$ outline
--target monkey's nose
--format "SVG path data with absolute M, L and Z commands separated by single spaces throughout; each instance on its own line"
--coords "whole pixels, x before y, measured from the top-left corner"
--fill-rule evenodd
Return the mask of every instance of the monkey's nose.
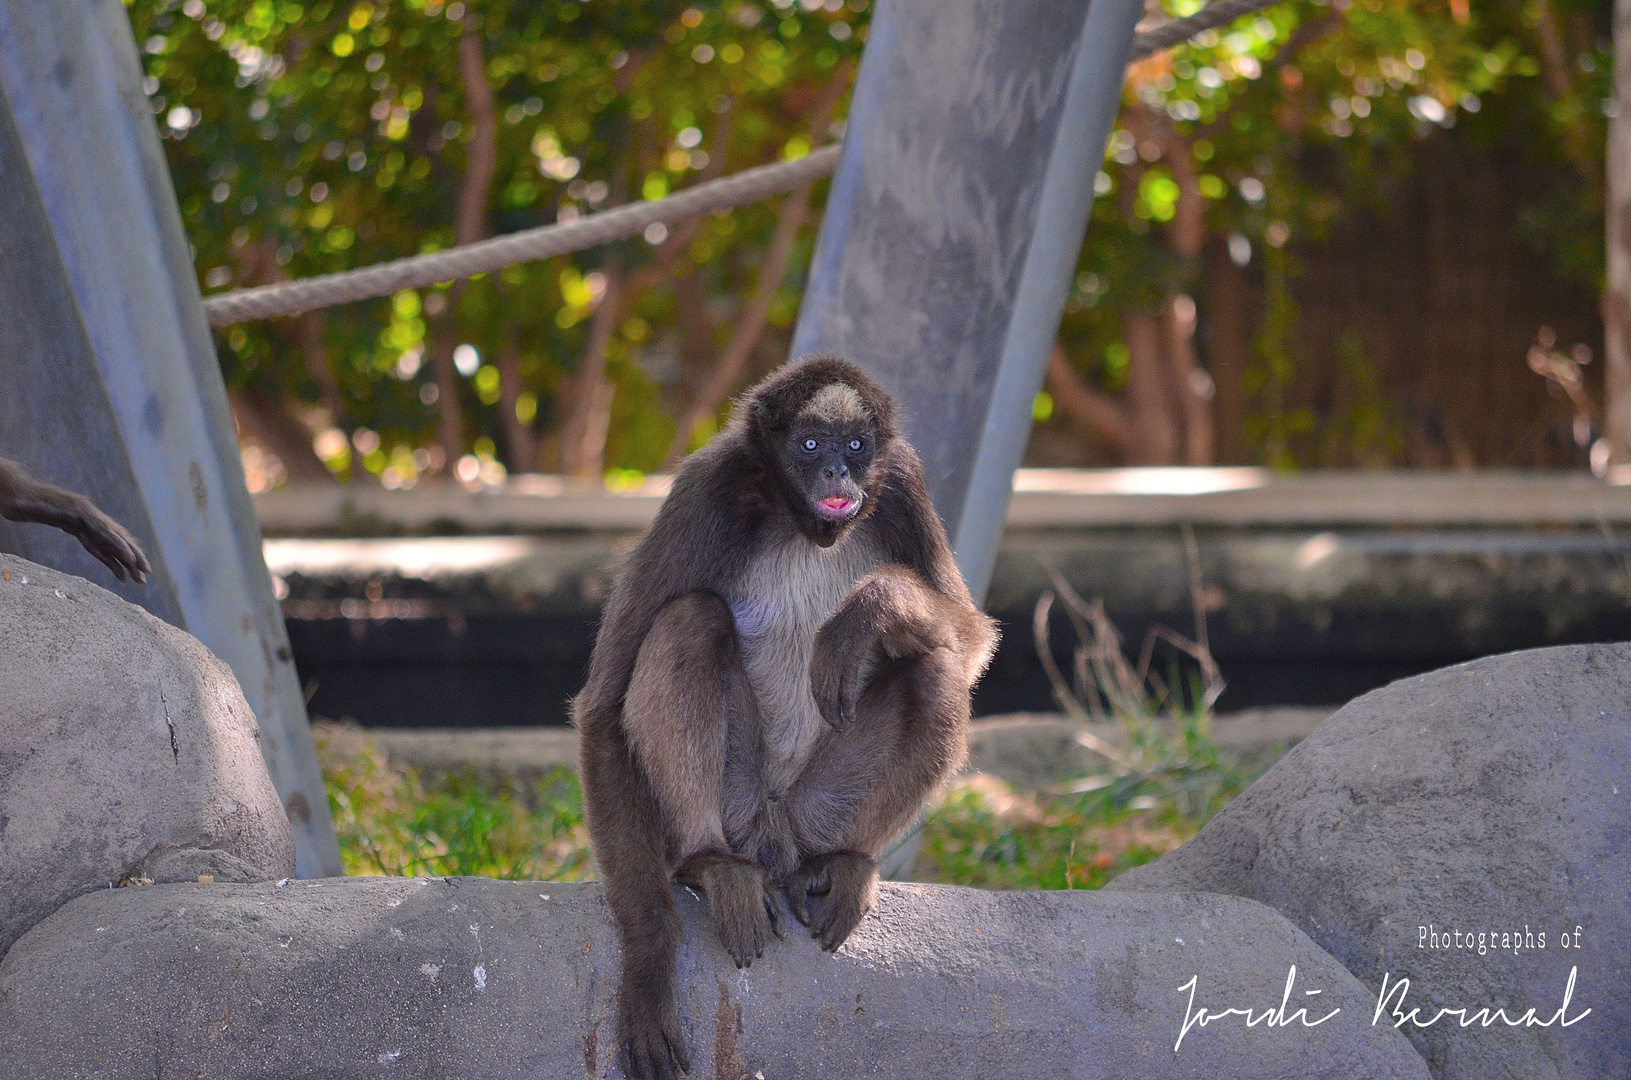
M 824 471 L 824 475 L 826 479 L 844 478 L 848 478 L 849 472 L 847 465 L 841 463 L 825 465 Z

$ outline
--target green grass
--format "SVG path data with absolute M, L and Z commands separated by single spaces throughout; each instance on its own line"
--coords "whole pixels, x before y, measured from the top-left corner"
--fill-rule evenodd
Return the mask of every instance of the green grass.
M 1096 889 L 1125 869 L 1151 860 L 1184 842 L 1250 781 L 1252 775 L 1220 758 L 1199 717 L 1175 731 L 1146 722 L 1129 723 L 1125 752 L 1131 765 L 1076 781 L 1088 791 L 1018 789 L 983 773 L 959 777 L 932 806 L 923 826 L 922 846 L 913 875 L 916 880 L 999 889 Z M 468 774 L 425 783 L 415 771 L 396 767 L 372 738 L 354 727 L 320 723 L 314 729 L 347 874 L 469 875 L 538 880 L 584 880 L 593 877 L 578 781 L 570 770 L 558 767 L 529 791 L 484 787 Z
M 560 766 L 543 777 L 531 792 L 482 786 L 470 775 L 448 777 L 436 783 L 424 784 L 416 771 L 395 766 L 374 739 L 355 727 L 319 722 L 313 729 L 347 875 L 434 876 L 470 875 L 522 880 L 582 880 L 592 877 L 580 789 L 574 772 Z
M 959 778 L 930 810 L 913 876 L 917 879 L 993 889 L 1096 889 L 1126 869 L 1151 861 L 1193 836 L 1205 822 L 1251 782 L 1256 774 L 1223 758 L 1207 732 L 1206 717 L 1198 716 L 1164 727 L 1142 717 L 1125 720 L 1124 764 L 1047 789 L 1026 790 L 981 773 Z

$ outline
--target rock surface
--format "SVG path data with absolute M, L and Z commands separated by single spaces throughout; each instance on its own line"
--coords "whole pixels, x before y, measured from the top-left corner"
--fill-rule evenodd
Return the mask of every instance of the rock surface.
M 1422 1012 L 1402 1026 L 1441 1078 L 1624 1076 L 1631 1057 L 1631 644 L 1561 647 L 1492 657 L 1395 683 L 1358 699 L 1333 716 L 1181 848 L 1110 883 L 1110 890 L 1207 891 L 1253 898 L 1278 909 L 1377 993 L 1408 978 L 1407 1002 L 1390 1002 L 1388 1013 Z M 1430 1023 L 1441 1009 L 1476 1011 L 1487 1006 L 1518 1018 L 1535 1007 L 1537 1026 L 1511 1027 L 1474 1018 L 1464 1030 L 1456 1013 Z M 1576 971 L 1568 1014 L 1548 1026 L 1564 999 Z
M 32 926 L 74 897 L 136 875 L 168 883 L 212 874 L 217 881 L 251 882 L 291 876 L 294 869 L 293 837 L 259 751 L 257 724 L 231 671 L 195 639 L 89 582 L 0 554 L 0 955 Z
M 619 1075 L 613 1007 L 619 961 L 609 915 L 597 885 L 462 879 L 350 878 L 276 885 L 176 885 L 98 893 L 77 899 L 18 942 L 0 966 L 0 1075 L 181 1078 L 458 1077 L 462 1080 Z M 677 889 L 687 928 L 680 964 L 682 1012 L 697 1078 L 978 1077 L 1427 1077 L 1423 1061 L 1399 1034 L 1369 1023 L 1374 1002 L 1350 976 L 1273 911 L 1249 901 L 1215 896 L 998 893 L 939 886 L 884 884 L 878 906 L 836 955 L 824 954 L 802 933 L 791 933 L 746 972 L 736 972 L 708 929 L 701 899 Z M 1285 1027 L 1235 1016 L 1190 1028 L 1176 1052 L 1189 994 L 1179 989 L 1198 975 L 1194 1008 L 1279 1009 L 1291 965 L 1297 966 Z M 1302 1026 L 1340 1007 L 1341 1012 L 1319 1026 Z

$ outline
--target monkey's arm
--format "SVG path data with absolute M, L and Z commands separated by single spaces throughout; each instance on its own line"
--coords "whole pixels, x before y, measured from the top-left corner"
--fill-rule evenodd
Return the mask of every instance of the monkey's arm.
M 575 717 L 618 717 L 639 650 L 661 610 L 678 597 L 694 592 L 719 593 L 726 581 L 739 571 L 751 540 L 740 507 L 721 503 L 721 493 L 748 489 L 746 481 L 731 475 L 741 464 L 712 445 L 686 460 L 655 520 L 618 573 L 617 584 L 605 605 L 585 684 L 573 707 Z
M 0 515 L 12 521 L 40 523 L 58 528 L 75 537 L 91 555 L 108 567 L 118 580 L 133 579 L 144 584 L 151 567 L 135 538 L 122 526 L 102 512 L 85 497 L 35 480 L 14 461 L 0 457 Z
M 860 696 L 879 662 L 923 656 L 944 649 L 970 688 L 985 668 L 997 640 L 993 622 L 974 605 L 954 561 L 937 515 L 928 499 L 917 458 L 908 448 L 902 448 L 891 465 L 879 506 L 868 523 L 877 529 L 888 562 L 858 583 L 818 633 L 811 669 L 812 689 L 825 721 L 834 728 L 852 718 Z

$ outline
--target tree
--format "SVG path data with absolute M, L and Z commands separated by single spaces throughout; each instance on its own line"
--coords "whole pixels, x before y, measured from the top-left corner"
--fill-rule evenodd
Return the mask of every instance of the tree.
M 581 214 L 629 198 L 655 198 L 696 178 L 804 153 L 830 136 L 826 129 L 799 131 L 815 100 L 847 95 L 847 75 L 865 37 L 867 2 L 778 3 L 538 0 L 349 2 L 260 0 L 137 0 L 130 9 L 204 287 L 219 290 L 275 275 L 308 276 Z M 331 311 L 317 323 L 288 320 L 228 329 L 221 356 L 230 387 L 309 426 L 337 475 L 349 476 L 352 458 L 393 487 L 464 460 L 479 474 L 501 458 L 514 471 L 564 464 L 598 479 L 602 460 L 648 470 L 661 463 L 691 394 L 668 357 L 685 336 L 696 366 L 711 369 L 725 342 L 688 335 L 683 320 L 748 304 L 777 333 L 790 325 L 797 293 L 784 282 L 787 266 L 807 260 L 812 230 L 804 221 L 778 242 L 775 208 L 756 206 L 672 231 L 474 281 Z M 752 352 L 759 333 L 737 333 L 733 365 Z M 704 290 L 702 308 L 676 303 L 675 289 Z M 773 260 L 759 294 L 747 290 L 761 259 Z

